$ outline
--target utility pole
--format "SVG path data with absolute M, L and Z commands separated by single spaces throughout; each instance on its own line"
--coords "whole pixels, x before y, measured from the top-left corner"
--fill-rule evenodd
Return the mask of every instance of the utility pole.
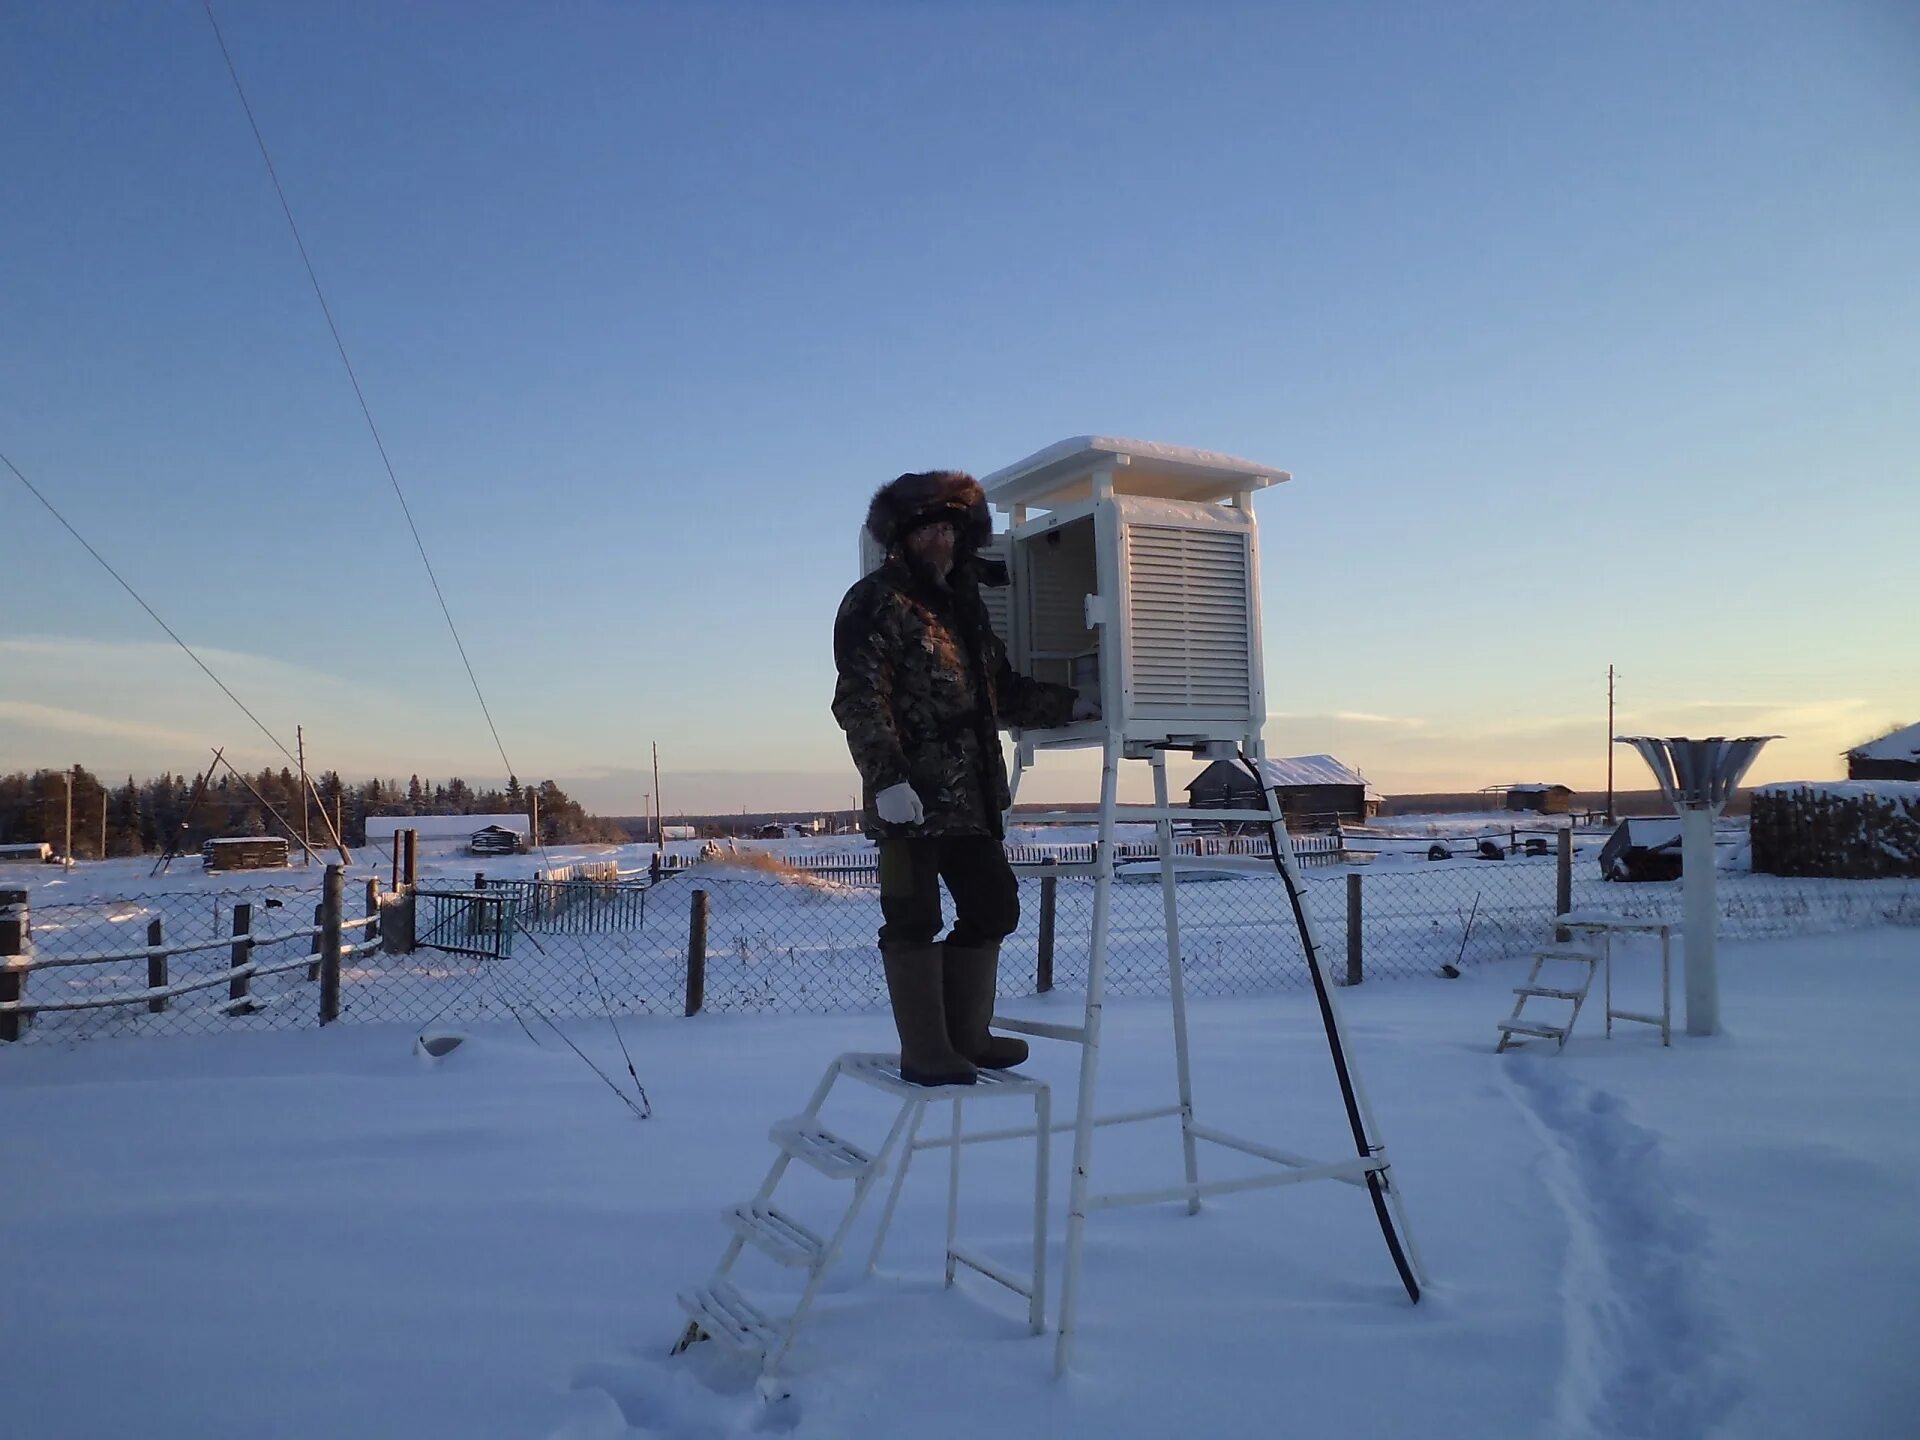
M 1611 825 L 1614 819 L 1614 751 L 1615 715 L 1614 711 L 1615 689 L 1615 667 L 1610 663 L 1608 671 L 1608 714 L 1606 744 L 1607 768 L 1606 820 Z
M 297 726 L 296 731 L 302 805 L 302 833 L 303 851 L 302 862 L 303 866 L 311 860 L 311 846 L 309 800 L 309 785 L 304 759 L 304 744 L 303 727 Z
M 63 868 L 71 868 L 74 863 L 72 835 L 72 803 L 73 771 L 68 771 L 63 776 L 65 783 L 65 835 L 63 861 Z
M 100 833 L 100 842 L 99 857 L 103 860 L 107 858 L 107 842 L 108 802 L 107 789 L 103 782 L 101 792 Z
M 664 811 L 659 782 L 658 757 L 657 741 L 652 743 L 652 758 L 654 782 L 653 790 L 655 811 L 655 839 L 657 848 L 664 849 L 663 827 L 661 821 Z
M 539 797 L 537 788 L 529 788 L 530 813 L 532 828 L 532 840 L 535 848 L 544 848 L 540 830 L 539 811 Z

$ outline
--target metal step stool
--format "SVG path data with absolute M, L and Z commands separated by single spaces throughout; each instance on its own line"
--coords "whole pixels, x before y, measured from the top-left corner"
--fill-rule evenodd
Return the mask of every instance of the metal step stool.
M 1557 1051 L 1563 1049 L 1591 987 L 1601 955 L 1597 948 L 1563 943 L 1538 948 L 1532 952 L 1533 963 L 1526 982 L 1513 988 L 1516 998 L 1510 1017 L 1496 1023 L 1500 1036 L 1495 1053 L 1504 1052 L 1521 1035 L 1555 1040 Z M 1537 1016 L 1523 1020 L 1522 1013 L 1529 1000 L 1571 1001 L 1571 1010 L 1558 1022 Z M 1548 964 L 1579 966 L 1576 983 L 1550 985 L 1539 983 L 1543 971 Z M 1554 978 L 1571 982 L 1574 978 L 1557 967 Z
M 847 1053 L 832 1060 L 802 1114 L 774 1124 L 768 1135 L 779 1151 L 755 1196 L 724 1213 L 732 1237 L 709 1282 L 677 1296 L 690 1319 L 673 1351 L 676 1355 L 702 1339 L 715 1339 L 759 1362 L 762 1376 L 772 1376 L 789 1350 L 875 1183 L 896 1160 L 903 1180 L 906 1154 L 918 1149 L 945 1148 L 950 1152 L 944 1282 L 951 1287 L 962 1264 L 1026 1297 L 1032 1334 L 1043 1333 L 1051 1096 L 1047 1083 L 1006 1071 L 980 1070 L 977 1084 L 934 1087 L 916 1085 L 902 1078 L 897 1054 Z M 1034 1226 L 1031 1274 L 1022 1276 L 957 1243 L 962 1108 L 967 1102 L 1026 1096 L 1034 1106 Z M 837 1081 L 846 1078 L 899 1098 L 899 1109 L 882 1144 L 873 1153 L 821 1125 L 819 1113 Z M 774 1192 L 796 1159 L 829 1179 L 853 1181 L 853 1193 L 829 1236 L 773 1204 Z M 735 1264 L 749 1244 L 781 1265 L 805 1270 L 809 1278 L 791 1314 L 773 1315 L 749 1298 L 730 1279 Z M 954 1110 L 947 1138 L 917 1139 L 929 1104 L 950 1101 Z M 898 1182 L 892 1187 L 866 1269 L 871 1274 L 900 1194 Z

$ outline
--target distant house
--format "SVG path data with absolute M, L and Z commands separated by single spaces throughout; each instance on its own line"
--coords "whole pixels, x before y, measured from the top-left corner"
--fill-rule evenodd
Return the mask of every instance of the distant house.
M 522 837 L 515 831 L 499 825 L 487 825 L 473 832 L 468 841 L 468 852 L 478 855 L 507 855 L 518 853 L 523 847 Z
M 1920 722 L 1893 731 L 1847 752 L 1849 780 L 1920 780 Z
M 51 859 L 52 849 L 51 844 L 44 842 L 0 844 L 0 863 L 17 862 L 42 863 Z
M 288 843 L 284 838 L 257 836 L 210 839 L 202 844 L 202 867 L 209 871 L 243 870 L 286 867 L 290 861 Z
M 1328 754 L 1266 759 L 1263 774 L 1268 786 L 1277 790 L 1282 811 L 1290 823 L 1308 825 L 1364 821 L 1370 813 L 1368 784 L 1360 774 Z M 1228 761 L 1216 761 L 1206 767 L 1186 788 L 1191 806 L 1196 809 L 1265 809 L 1260 788 L 1244 765 Z
M 1557 814 L 1568 813 L 1573 791 L 1565 785 L 1536 782 L 1528 782 L 1505 786 L 1504 807 L 1507 811 Z

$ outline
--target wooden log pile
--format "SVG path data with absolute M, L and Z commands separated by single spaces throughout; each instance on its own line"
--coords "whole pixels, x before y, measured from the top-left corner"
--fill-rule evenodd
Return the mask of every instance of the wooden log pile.
M 1920 781 L 1782 782 L 1757 788 L 1751 798 L 1752 865 L 1755 871 L 1779 875 L 1851 878 L 1920 877 Z

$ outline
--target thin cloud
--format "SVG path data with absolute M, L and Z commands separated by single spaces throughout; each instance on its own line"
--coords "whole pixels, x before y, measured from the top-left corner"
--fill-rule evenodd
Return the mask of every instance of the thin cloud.
M 78 734 L 136 740 L 169 747 L 192 748 L 201 744 L 198 736 L 160 726 L 25 701 L 0 701 L 0 722 L 10 722 L 63 734 Z

